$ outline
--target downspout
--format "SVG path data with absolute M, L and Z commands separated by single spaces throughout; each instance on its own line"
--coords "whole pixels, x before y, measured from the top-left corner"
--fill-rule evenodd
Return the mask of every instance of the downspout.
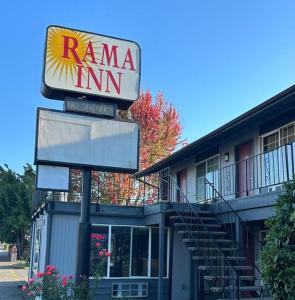
M 162 211 L 160 214 L 159 229 L 159 268 L 158 287 L 158 300 L 164 300 L 164 279 L 163 281 L 164 275 L 164 261 L 165 257 L 164 253 L 165 245 L 165 215 Z

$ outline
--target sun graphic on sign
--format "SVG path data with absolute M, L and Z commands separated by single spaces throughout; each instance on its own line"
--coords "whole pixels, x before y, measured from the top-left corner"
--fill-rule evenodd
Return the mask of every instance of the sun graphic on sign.
M 68 39 L 69 47 L 73 47 L 75 45 L 72 43 L 77 43 L 78 45 L 75 49 L 75 51 L 81 60 L 85 54 L 89 40 L 93 37 L 87 33 L 74 31 L 69 29 L 57 27 L 49 27 L 48 30 L 47 40 L 46 63 L 46 70 L 47 72 L 51 70 L 52 74 L 52 77 L 59 76 L 59 80 L 63 76 L 66 81 L 70 75 L 73 81 L 73 75 L 77 73 L 76 61 L 72 51 L 68 51 L 68 57 L 64 57 L 64 49 L 65 37 L 69 38 Z

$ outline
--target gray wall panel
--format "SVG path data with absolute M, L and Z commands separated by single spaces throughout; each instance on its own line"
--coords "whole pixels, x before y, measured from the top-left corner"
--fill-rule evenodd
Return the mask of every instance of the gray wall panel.
M 180 236 L 175 232 L 174 239 L 173 261 L 172 272 L 172 300 L 188 300 L 189 296 L 190 274 L 189 275 L 190 265 L 190 255 Z
M 51 246 L 50 249 L 50 264 L 56 266 L 61 274 L 67 274 L 67 275 L 75 273 L 75 264 L 76 254 L 78 227 L 79 217 L 72 215 L 53 215 L 52 222 Z

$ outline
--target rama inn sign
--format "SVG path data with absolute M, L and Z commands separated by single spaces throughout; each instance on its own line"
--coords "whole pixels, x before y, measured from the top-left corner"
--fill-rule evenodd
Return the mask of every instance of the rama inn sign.
M 47 28 L 46 45 L 44 59 L 43 81 L 42 94 L 47 98 L 64 100 L 65 91 L 68 96 L 77 97 L 82 96 L 93 100 L 103 98 L 109 102 L 117 104 L 119 108 L 126 109 L 139 97 L 140 75 L 140 46 L 135 42 L 87 32 L 70 29 L 58 26 L 50 26 Z

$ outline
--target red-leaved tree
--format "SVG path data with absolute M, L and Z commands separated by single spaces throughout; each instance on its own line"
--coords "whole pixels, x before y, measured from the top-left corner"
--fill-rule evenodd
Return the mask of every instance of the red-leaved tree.
M 119 114 L 122 119 L 131 119 L 138 122 L 140 126 L 140 163 L 139 167 L 141 171 L 172 153 L 178 145 L 183 146 L 184 142 L 180 140 L 182 131 L 182 127 L 179 118 L 179 114 L 171 104 L 167 102 L 162 93 L 158 93 L 154 99 L 149 90 L 141 93 L 140 97 L 131 107 L 127 113 L 122 111 Z M 106 203 L 127 205 L 130 204 L 141 204 L 142 200 L 149 203 L 153 202 L 156 198 L 156 190 L 150 186 L 141 184 L 128 174 L 122 174 L 102 172 L 93 172 L 93 183 L 92 200 Z M 81 189 L 81 171 L 75 169 L 72 173 L 72 189 L 70 195 L 80 194 Z M 154 179 L 146 179 L 152 181 Z

